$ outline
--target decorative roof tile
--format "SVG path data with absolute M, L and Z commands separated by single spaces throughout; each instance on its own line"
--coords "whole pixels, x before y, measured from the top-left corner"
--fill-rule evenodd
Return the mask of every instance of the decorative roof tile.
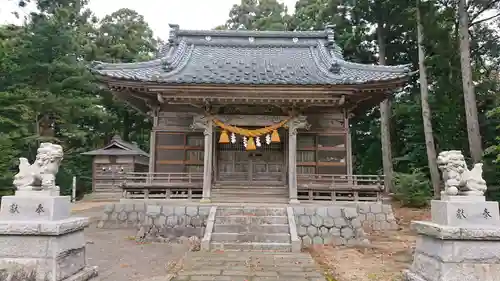
M 237 84 L 260 85 L 345 85 L 394 80 L 408 77 L 411 73 L 408 65 L 386 66 L 359 64 L 345 61 L 338 46 L 334 41 L 333 29 L 329 26 L 323 31 L 292 32 L 258 31 L 182 30 L 176 25 L 172 25 L 168 43 L 159 53 L 159 57 L 150 61 L 135 63 L 95 63 L 91 68 L 94 73 L 111 78 L 171 84 Z

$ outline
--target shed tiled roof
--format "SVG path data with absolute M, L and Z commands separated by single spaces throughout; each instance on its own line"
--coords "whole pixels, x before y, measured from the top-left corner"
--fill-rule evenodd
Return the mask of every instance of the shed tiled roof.
M 134 63 L 95 63 L 92 67 L 93 72 L 100 75 L 118 79 L 174 84 L 236 84 L 261 85 L 349 85 L 400 79 L 410 75 L 409 65 L 391 66 L 370 65 L 348 62 L 343 59 L 340 48 L 335 44 L 331 27 L 321 31 L 293 32 L 259 31 L 218 31 L 180 30 L 177 25 L 171 25 L 171 31 L 169 40 L 156 59 L 150 61 Z
M 139 155 L 149 157 L 149 154 L 139 148 L 136 144 L 127 142 L 120 138 L 120 136 L 114 136 L 111 142 L 103 148 L 83 153 L 83 155 L 113 155 L 117 156 L 122 155 Z

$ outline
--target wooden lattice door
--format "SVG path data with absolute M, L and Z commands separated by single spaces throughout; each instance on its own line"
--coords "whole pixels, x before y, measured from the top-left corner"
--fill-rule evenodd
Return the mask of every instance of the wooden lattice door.
M 217 180 L 223 182 L 255 183 L 256 184 L 266 182 L 283 183 L 286 177 L 285 164 L 285 147 L 284 142 L 267 145 L 262 138 L 262 145 L 253 151 L 247 151 L 240 138 L 235 144 L 221 144 L 217 143 L 217 154 L 218 163 Z

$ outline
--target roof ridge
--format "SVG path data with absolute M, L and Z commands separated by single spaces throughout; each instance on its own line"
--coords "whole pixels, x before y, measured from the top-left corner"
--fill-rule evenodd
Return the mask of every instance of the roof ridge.
M 169 57 L 170 51 L 165 57 L 161 58 L 161 63 L 163 66 L 164 70 L 169 71 L 171 71 L 176 68 L 184 55 L 186 50 L 187 44 L 185 40 L 181 40 L 173 55 Z
M 321 63 L 320 60 L 324 61 L 322 57 L 321 50 L 319 50 L 323 47 L 324 48 L 322 45 L 315 48 L 316 47 L 310 47 L 310 51 L 314 62 L 318 68 L 326 77 L 331 78 L 337 79 L 342 76 L 341 75 L 333 73 L 327 68 L 325 64 Z M 319 56 L 313 51 L 316 49 L 318 49 Z M 343 79 L 344 83 L 346 81 L 352 81 L 348 79 Z
M 194 49 L 194 44 L 191 44 L 184 49 L 186 49 L 183 53 L 176 65 L 171 71 L 166 73 L 153 75 L 152 79 L 155 80 L 159 80 L 162 78 L 164 78 L 172 76 L 178 73 L 184 69 L 190 60 Z
M 329 55 L 325 47 L 318 41 L 318 47 L 322 59 L 326 60 L 329 64 L 333 64 L 337 63 L 341 66 L 346 66 L 352 69 L 370 70 L 380 72 L 393 72 L 406 73 L 411 71 L 410 66 L 413 64 L 395 65 L 376 65 L 364 64 L 352 62 L 347 61 L 342 58 L 333 57 Z
M 197 30 L 177 29 L 176 32 L 176 36 L 216 36 L 239 37 L 245 37 L 249 36 L 254 37 L 261 37 L 284 38 L 291 38 L 295 37 L 302 38 L 314 38 L 319 37 L 327 39 L 327 32 L 323 30 L 324 31 L 266 31 L 244 30 Z
M 92 61 L 90 65 L 91 69 L 102 70 L 103 68 L 112 69 L 129 69 L 146 68 L 154 66 L 157 66 L 161 64 L 163 58 L 154 58 L 156 59 L 148 60 L 149 61 L 131 62 L 111 63 L 99 61 Z
M 266 42 L 262 43 L 258 42 L 246 42 L 224 41 L 217 41 L 219 42 L 211 41 L 199 41 L 197 42 L 192 42 L 193 45 L 200 46 L 225 47 L 237 47 L 260 48 L 279 48 L 277 47 L 286 48 L 307 48 L 315 45 L 305 42 L 288 42 L 286 43 L 281 41 L 279 42 Z

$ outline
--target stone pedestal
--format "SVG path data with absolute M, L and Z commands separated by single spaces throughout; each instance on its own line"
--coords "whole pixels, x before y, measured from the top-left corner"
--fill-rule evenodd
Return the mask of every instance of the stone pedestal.
M 56 196 L 52 193 L 47 191 L 26 191 L 17 192 L 15 196 L 4 196 L 1 203 L 0 214 L 0 268 L 21 268 L 27 272 L 36 272 L 36 281 L 81 281 L 90 280 L 97 275 L 97 267 L 87 267 L 85 257 L 85 242 L 83 229 L 89 224 L 88 218 L 82 218 L 70 217 L 70 196 Z
M 498 202 L 486 202 L 483 196 L 448 196 L 440 200 L 432 200 L 431 206 L 432 221 L 418 221 L 412 222 L 412 228 L 419 234 L 415 251 L 413 264 L 410 269 L 404 272 L 406 281 L 500 281 L 500 222 Z

